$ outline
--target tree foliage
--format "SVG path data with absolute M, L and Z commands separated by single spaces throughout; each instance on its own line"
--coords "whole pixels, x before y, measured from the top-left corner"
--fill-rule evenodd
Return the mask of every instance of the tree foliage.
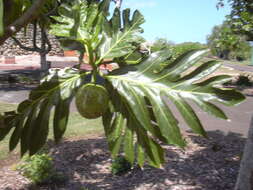
M 192 50 L 196 50 L 205 49 L 206 47 L 206 46 L 200 43 L 196 42 L 187 42 L 176 44 L 171 41 L 166 40 L 168 39 L 161 38 L 159 38 L 153 42 L 150 49 L 152 51 L 150 52 L 155 52 L 167 49 L 171 54 L 171 56 L 169 60 L 171 62 L 175 61 L 178 57 L 187 52 Z M 165 64 L 162 63 L 161 66 L 162 67 L 167 65 L 167 63 Z
M 238 34 L 243 34 L 248 37 L 246 38 L 250 41 L 253 41 L 253 4 L 251 0 L 230 0 L 226 1 L 230 4 L 232 10 L 228 17 L 228 19 L 231 24 L 233 31 Z M 218 6 L 224 6 L 224 0 L 219 0 Z
M 231 26 L 229 22 L 225 21 L 222 25 L 215 26 L 212 31 L 212 32 L 207 38 L 207 43 L 213 54 L 221 58 L 227 59 L 232 58 L 237 58 L 241 60 L 250 58 L 250 48 L 249 44 L 245 39 L 244 35 L 235 34 L 233 30 L 232 31 Z
M 218 102 L 228 106 L 236 105 L 243 100 L 244 96 L 235 90 L 221 88 L 220 84 L 231 79 L 226 75 L 207 77 L 219 68 L 220 64 L 215 61 L 209 61 L 199 66 L 195 65 L 205 54 L 207 50 L 191 50 L 178 57 L 175 61 L 171 62 L 172 52 L 166 49 L 146 55 L 139 54 L 138 62 L 134 64 L 128 64 L 127 60 L 134 52 L 138 52 L 140 45 L 144 40 L 140 35 L 142 31 L 141 24 L 145 23 L 142 14 L 137 10 L 130 16 L 130 9 L 126 9 L 121 12 L 117 7 L 112 16 L 108 16 L 110 0 L 104 0 L 99 3 L 94 2 L 89 4 L 85 1 L 77 0 L 70 4 L 61 5 L 60 16 L 53 18 L 58 22 L 51 27 L 51 33 L 57 36 L 75 41 L 79 43 L 89 58 L 88 63 L 94 69 L 90 71 L 75 68 L 51 69 L 48 76 L 43 79 L 38 87 L 30 92 L 29 98 L 19 105 L 17 111 L 5 115 L 4 122 L 4 127 L 0 128 L 0 141 L 10 132 L 10 150 L 14 149 L 20 141 L 22 155 L 28 152 L 33 155 L 46 143 L 49 127 L 50 115 L 53 114 L 53 128 L 55 141 L 59 142 L 65 132 L 68 121 L 70 104 L 79 89 L 84 85 L 92 83 L 94 85 L 99 84 L 107 90 L 109 95 L 109 103 L 108 108 L 102 115 L 103 125 L 109 148 L 113 157 L 123 152 L 127 160 L 132 164 L 136 161 L 141 168 L 146 160 L 151 166 L 160 167 L 164 161 L 164 153 L 161 143 L 172 144 L 184 147 L 186 143 L 180 131 L 180 125 L 175 115 L 171 109 L 171 104 L 174 104 L 190 128 L 199 135 L 206 136 L 206 133 L 197 115 L 189 102 L 194 103 L 204 111 L 218 118 L 227 119 L 225 113 L 212 102 Z M 98 67 L 113 62 L 118 64 L 119 68 L 112 71 L 102 72 Z M 166 65 L 163 69 L 158 69 L 162 63 Z M 80 68 L 84 64 L 80 61 Z

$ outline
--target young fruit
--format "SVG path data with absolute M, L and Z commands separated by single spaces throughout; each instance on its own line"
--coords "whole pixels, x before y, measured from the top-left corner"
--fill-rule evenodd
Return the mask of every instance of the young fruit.
M 84 117 L 90 119 L 98 118 L 99 117 L 107 110 L 109 101 L 109 96 L 107 91 L 103 86 L 95 84 L 90 83 L 82 86 L 78 91 L 76 95 L 76 106 L 79 113 Z

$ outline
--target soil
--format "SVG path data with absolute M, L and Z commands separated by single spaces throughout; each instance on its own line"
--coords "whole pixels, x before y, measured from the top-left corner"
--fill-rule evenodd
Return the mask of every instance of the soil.
M 225 134 L 220 131 L 213 131 L 208 133 L 209 139 L 196 136 L 191 133 L 187 134 L 188 147 L 184 150 L 173 146 L 163 146 L 166 150 L 166 163 L 163 169 L 158 169 L 146 166 L 142 169 L 135 167 L 129 172 L 120 176 L 113 176 L 110 169 L 111 161 L 106 142 L 104 137 L 94 135 L 89 137 L 68 139 L 58 145 L 51 148 L 50 153 L 54 159 L 55 170 L 64 176 L 64 180 L 60 182 L 55 181 L 39 186 L 32 185 L 30 181 L 21 176 L 18 172 L 12 169 L 12 165 L 5 166 L 0 169 L 0 189 L 7 190 L 26 190 L 30 189 L 53 190 L 82 190 L 80 189 L 94 190 L 165 190 L 230 190 L 234 187 L 239 167 L 239 164 L 245 140 L 241 135 L 234 133 Z

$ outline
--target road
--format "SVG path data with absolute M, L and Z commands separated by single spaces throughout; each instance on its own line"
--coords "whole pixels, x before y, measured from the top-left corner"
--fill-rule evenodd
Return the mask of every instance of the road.
M 224 62 L 223 65 L 228 66 L 226 67 L 230 67 L 236 70 L 248 72 L 253 72 L 253 66 L 243 65 L 233 64 Z

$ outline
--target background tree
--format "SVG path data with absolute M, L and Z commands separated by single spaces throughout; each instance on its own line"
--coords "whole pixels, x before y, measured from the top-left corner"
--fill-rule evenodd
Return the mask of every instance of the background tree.
M 152 44 L 151 42 L 151 46 L 150 48 L 151 52 L 154 52 L 159 51 L 164 49 L 168 49 L 173 48 L 171 47 L 175 45 L 175 43 L 171 41 L 169 41 L 165 38 L 157 38 Z
M 175 43 L 164 38 L 158 38 L 152 43 L 150 48 L 151 52 L 155 52 L 163 50 L 166 50 L 171 53 L 171 56 L 169 61 L 172 62 L 185 53 L 192 50 L 198 50 L 206 48 L 206 46 L 198 42 L 187 42 L 176 44 Z M 161 64 L 161 68 L 162 68 L 167 65 L 165 64 Z
M 231 24 L 232 28 L 234 32 L 240 35 L 244 35 L 246 36 L 248 41 L 253 41 L 253 5 L 252 0 L 227 0 L 227 1 L 230 5 L 232 10 L 228 16 L 228 20 Z M 220 7 L 224 6 L 225 0 L 219 0 L 218 5 L 218 7 Z
M 250 56 L 250 48 L 249 43 L 245 40 L 245 36 L 243 35 L 235 34 L 233 30 L 232 31 L 231 26 L 229 22 L 225 21 L 222 25 L 216 26 L 213 28 L 212 32 L 207 38 L 207 44 L 208 46 L 211 50 L 212 54 L 219 57 L 219 58 L 226 59 L 234 58 L 243 59 L 248 59 Z

